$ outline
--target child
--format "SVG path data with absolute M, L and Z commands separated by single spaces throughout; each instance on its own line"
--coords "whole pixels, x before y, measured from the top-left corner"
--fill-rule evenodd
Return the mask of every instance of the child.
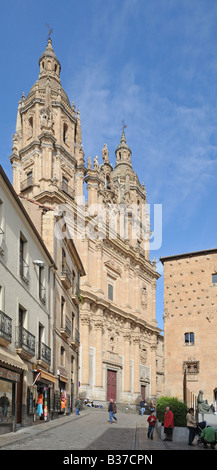
M 155 415 L 154 416 L 154 411 L 152 411 L 150 416 L 149 416 L 147 420 L 149 424 L 148 431 L 148 439 L 150 436 L 152 440 L 153 439 L 153 435 L 155 424 L 157 421 L 157 419 Z

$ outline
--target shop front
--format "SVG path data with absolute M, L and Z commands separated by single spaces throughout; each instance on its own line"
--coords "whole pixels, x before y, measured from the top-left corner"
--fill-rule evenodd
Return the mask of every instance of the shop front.
M 0 347 L 0 434 L 4 434 L 10 432 L 15 432 L 20 425 L 21 427 L 22 417 L 22 402 L 23 380 L 23 375 L 24 371 L 27 371 L 27 367 L 19 357 L 18 355 L 4 350 Z
M 60 409 L 59 413 L 62 414 L 69 414 L 71 411 L 71 398 L 68 392 L 67 393 L 68 382 L 68 378 L 66 370 L 62 367 L 60 365 L 58 369 L 59 385 L 60 407 Z
M 54 384 L 56 380 L 54 376 L 46 371 L 40 370 L 39 369 L 34 372 L 35 375 L 34 380 L 32 385 L 28 387 L 28 414 L 33 417 L 33 423 L 37 424 L 40 422 L 48 421 L 51 419 L 53 410 Z

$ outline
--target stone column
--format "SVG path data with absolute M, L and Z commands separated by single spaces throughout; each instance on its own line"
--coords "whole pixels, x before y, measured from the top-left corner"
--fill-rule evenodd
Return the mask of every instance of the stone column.
M 97 241 L 95 245 L 96 261 L 96 267 L 95 265 L 96 271 L 96 285 L 97 291 L 101 293 L 102 294 L 104 294 L 102 287 L 103 277 L 103 243 L 100 239 L 100 241 Z
M 140 270 L 139 266 L 136 266 L 134 273 L 135 276 L 134 281 L 134 305 L 133 303 L 136 312 L 138 312 L 140 309 L 140 277 L 139 279 L 140 274 Z
M 141 393 L 140 386 L 140 341 L 139 328 L 137 327 L 133 335 L 134 353 L 134 394 L 139 394 Z
M 131 296 L 132 292 L 130 290 L 130 262 L 128 259 L 124 265 L 124 296 L 123 303 L 127 308 L 131 308 Z
M 96 335 L 96 384 L 94 384 L 98 387 L 102 387 L 103 385 L 103 341 L 102 337 L 103 323 L 103 313 L 101 309 L 98 309 L 98 314 L 96 318 L 94 323 Z
M 151 302 L 152 302 L 151 309 L 151 321 L 154 326 L 157 326 L 156 315 L 156 286 L 157 284 L 155 278 L 152 282 L 151 287 L 151 293 L 152 297 Z
M 87 308 L 83 307 L 81 312 L 80 313 L 81 338 L 82 350 L 82 361 L 81 380 L 82 386 L 85 385 L 89 385 L 89 333 L 90 319 L 89 304 L 86 303 L 86 307 Z
M 156 354 L 157 346 L 156 344 L 152 344 L 151 347 L 151 397 L 156 396 Z
M 124 330 L 123 336 L 124 342 L 124 391 L 126 392 L 130 392 L 130 341 L 131 337 L 129 325 L 127 325 L 127 326 Z

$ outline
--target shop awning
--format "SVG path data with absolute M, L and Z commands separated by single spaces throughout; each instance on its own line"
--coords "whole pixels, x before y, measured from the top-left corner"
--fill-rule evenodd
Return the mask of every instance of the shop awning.
M 19 355 L 14 352 L 6 350 L 0 347 L 0 360 L 1 362 L 6 364 L 23 370 L 28 371 L 28 367 L 23 361 L 20 357 Z
M 66 370 L 61 366 L 59 366 L 57 372 L 58 377 L 59 375 L 59 380 L 65 383 L 68 383 L 68 375 Z
M 54 383 L 56 382 L 56 377 L 50 373 L 46 372 L 48 371 L 41 370 L 41 378 L 47 379 L 46 380 L 51 382 Z
M 37 369 L 39 370 L 35 371 L 36 373 L 37 371 L 37 376 L 36 374 L 34 381 L 32 385 L 36 385 L 34 384 L 41 379 L 43 379 L 49 382 L 55 383 L 57 378 L 50 373 L 46 371 Z

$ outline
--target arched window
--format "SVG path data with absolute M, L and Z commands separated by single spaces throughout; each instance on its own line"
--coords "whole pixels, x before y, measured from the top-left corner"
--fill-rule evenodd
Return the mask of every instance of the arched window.
M 33 116 L 29 117 L 28 122 L 28 137 L 31 137 L 33 133 L 33 117 L 31 117 Z
M 66 143 L 67 143 L 68 126 L 65 122 L 63 125 L 63 142 Z
M 105 185 L 106 189 L 111 189 L 110 179 L 109 175 L 106 175 L 105 181 Z

